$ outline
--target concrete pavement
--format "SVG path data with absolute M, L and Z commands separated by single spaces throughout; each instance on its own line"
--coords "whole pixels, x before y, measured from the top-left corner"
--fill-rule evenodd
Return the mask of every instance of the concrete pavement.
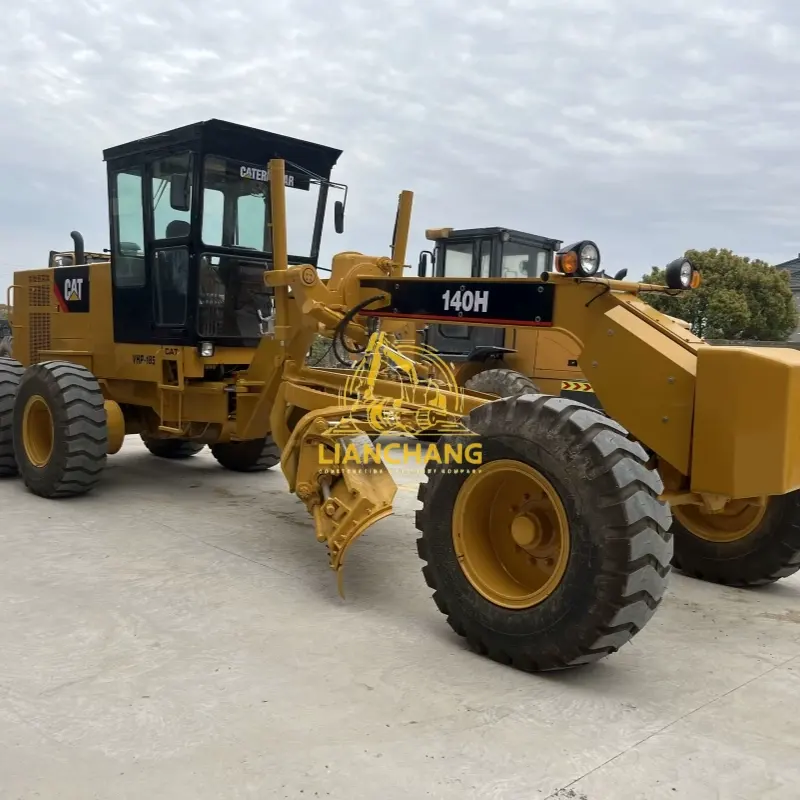
M 416 477 L 402 474 L 395 516 L 376 525 L 348 554 L 343 602 L 303 505 L 289 493 L 279 468 L 253 477 L 224 472 L 206 451 L 184 463 L 160 461 L 131 436 L 96 490 L 86 497 L 50 503 L 28 494 L 18 480 L 0 482 L 0 798 L 204 800 L 208 798 L 327 798 L 358 800 L 501 798 L 509 800 L 797 800 L 800 790 L 800 578 L 757 591 L 725 590 L 674 574 L 669 595 L 649 626 L 620 652 L 592 667 L 544 677 L 521 674 L 472 654 L 449 629 L 424 584 L 415 548 Z

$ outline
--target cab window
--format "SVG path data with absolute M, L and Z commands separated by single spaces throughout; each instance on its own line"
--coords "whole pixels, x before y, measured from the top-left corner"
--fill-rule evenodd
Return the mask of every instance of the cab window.
M 473 255 L 473 242 L 448 244 L 444 249 L 444 255 L 443 274 L 446 277 L 463 278 L 468 278 L 472 276 Z
M 547 251 L 530 244 L 511 242 L 504 242 L 501 266 L 501 278 L 532 278 L 540 276 L 547 268 Z

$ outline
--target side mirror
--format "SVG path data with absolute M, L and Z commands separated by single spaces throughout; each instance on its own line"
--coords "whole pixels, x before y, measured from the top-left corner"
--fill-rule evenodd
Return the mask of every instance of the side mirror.
M 433 264 L 433 257 L 431 251 L 422 250 L 420 253 L 418 265 L 418 277 L 422 278 L 426 277 L 428 264 L 429 263 Z
M 336 200 L 334 204 L 334 229 L 337 234 L 342 234 L 344 231 L 344 215 L 345 209 L 343 201 Z
M 190 212 L 190 178 L 187 172 L 182 174 L 172 174 L 170 182 L 170 205 L 175 211 Z
M 627 275 L 627 268 L 623 268 L 614 275 L 614 280 L 618 280 L 620 281 L 624 279 Z

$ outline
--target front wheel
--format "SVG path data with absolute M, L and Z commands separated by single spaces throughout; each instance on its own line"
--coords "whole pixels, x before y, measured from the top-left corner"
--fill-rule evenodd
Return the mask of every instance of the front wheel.
M 514 370 L 506 368 L 494 368 L 477 373 L 465 382 L 464 387 L 479 392 L 500 397 L 511 397 L 516 395 L 529 393 L 538 394 L 539 390 L 530 378 Z
M 789 576 L 800 570 L 800 489 L 789 494 L 769 497 L 763 504 L 734 501 L 722 512 L 713 514 L 707 513 L 697 506 L 677 506 L 672 509 L 675 544 L 674 567 L 691 576 L 711 582 L 740 587 L 765 585 Z
M 172 460 L 182 460 L 187 459 L 199 453 L 204 448 L 204 444 L 178 438 L 164 438 L 152 437 L 142 434 L 141 438 L 145 446 L 151 454 L 157 457 Z
M 270 435 L 261 439 L 219 443 L 211 446 L 211 452 L 220 465 L 229 470 L 240 472 L 253 472 L 266 471 L 280 462 L 280 450 Z
M 580 402 L 555 397 L 528 394 L 487 403 L 471 412 L 466 425 L 478 436 L 447 437 L 448 445 L 480 445 L 482 463 L 471 471 L 428 467 L 428 482 L 419 487 L 423 508 L 417 514 L 418 550 L 427 584 L 434 590 L 433 599 L 453 629 L 479 653 L 525 671 L 556 670 L 596 661 L 621 648 L 646 625 L 664 597 L 673 550 L 669 508 L 657 498 L 663 489 L 659 474 L 646 466 L 647 456 L 641 446 L 628 439 L 622 426 Z

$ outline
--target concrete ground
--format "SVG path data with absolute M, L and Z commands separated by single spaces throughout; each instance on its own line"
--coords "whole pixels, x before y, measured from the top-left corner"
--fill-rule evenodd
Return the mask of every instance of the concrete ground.
M 416 478 L 405 474 L 394 517 L 375 526 L 350 552 L 345 578 L 347 601 L 341 600 L 304 507 L 289 493 L 279 468 L 253 477 L 227 473 L 205 452 L 185 463 L 168 463 L 150 456 L 136 439 L 129 439 L 92 495 L 67 501 L 43 501 L 27 493 L 18 480 L 0 482 L 0 797 L 64 800 L 292 798 L 361 800 L 480 798 L 518 800 L 775 800 L 800 798 L 800 577 L 757 591 L 729 590 L 674 575 L 668 599 L 646 629 L 619 653 L 591 667 L 545 677 L 522 674 L 468 652 L 433 605 L 415 551 Z

